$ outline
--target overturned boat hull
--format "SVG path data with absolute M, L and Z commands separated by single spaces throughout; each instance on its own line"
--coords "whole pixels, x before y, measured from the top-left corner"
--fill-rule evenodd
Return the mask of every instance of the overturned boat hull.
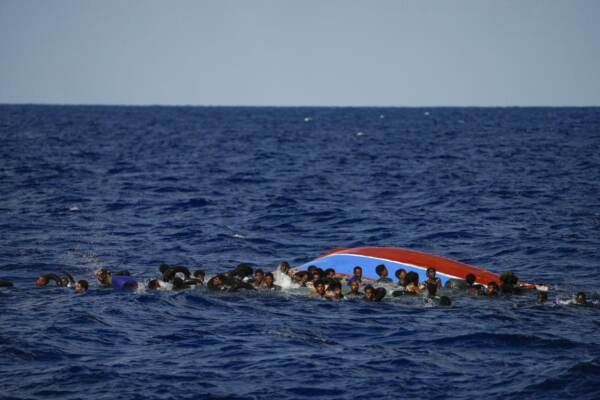
M 420 282 L 426 279 L 426 269 L 435 268 L 438 276 L 444 286 L 449 279 L 465 279 L 467 274 L 471 273 L 475 276 L 477 284 L 486 285 L 492 282 L 500 283 L 499 276 L 488 271 L 463 263 L 438 256 L 401 248 L 383 247 L 362 247 L 346 249 L 336 249 L 322 255 L 315 259 L 296 268 L 300 270 L 305 270 L 312 265 L 322 269 L 333 268 L 338 274 L 347 275 L 352 275 L 355 266 L 360 266 L 363 271 L 363 277 L 374 280 L 379 278 L 375 271 L 376 266 L 381 264 L 385 265 L 389 272 L 388 277 L 395 281 L 395 271 L 402 268 L 408 272 L 412 271 L 418 274 Z

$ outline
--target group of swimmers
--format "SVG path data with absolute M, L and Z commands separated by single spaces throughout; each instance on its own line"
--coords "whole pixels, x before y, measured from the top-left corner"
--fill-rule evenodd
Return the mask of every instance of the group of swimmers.
M 384 264 L 378 265 L 375 270 L 379 278 L 375 280 L 363 278 L 363 269 L 359 266 L 354 267 L 352 277 L 337 274 L 334 269 L 330 268 L 324 270 L 315 266 L 309 266 L 306 271 L 290 270 L 289 262 L 283 261 L 277 267 L 275 271 L 265 273 L 261 268 L 253 268 L 251 264 L 241 263 L 231 271 L 214 275 L 205 283 L 206 273 L 200 268 L 192 273 L 187 267 L 162 264 L 159 267 L 160 276 L 152 279 L 143 284 L 131 276 L 128 270 L 113 272 L 103 267 L 94 274 L 101 287 L 119 289 L 173 290 L 177 291 L 194 288 L 200 286 L 212 291 L 223 292 L 234 292 L 242 290 L 259 291 L 279 291 L 283 288 L 308 288 L 315 297 L 332 300 L 338 300 L 346 298 L 360 298 L 368 301 L 379 302 L 387 295 L 389 288 L 393 297 L 421 295 L 442 306 L 450 306 L 452 302 L 449 296 L 438 294 L 443 285 L 434 268 L 427 268 L 425 281 L 420 283 L 417 272 L 400 269 L 395 271 L 396 283 L 388 277 L 389 272 Z M 500 274 L 500 284 L 491 281 L 485 286 L 475 283 L 476 277 L 471 273 L 467 274 L 464 279 L 449 279 L 444 288 L 462 291 L 472 296 L 486 296 L 492 298 L 502 294 L 518 294 L 522 289 L 515 274 L 508 271 Z M 56 286 L 73 288 L 75 292 L 82 293 L 88 290 L 90 284 L 85 280 L 76 280 L 68 272 L 61 277 L 53 272 L 37 277 L 36 286 L 47 286 L 53 281 Z M 578 292 L 575 297 L 575 304 L 588 305 L 586 293 Z M 547 290 L 538 290 L 538 303 L 547 302 Z M 0 280 L 0 286 L 13 286 L 9 281 Z M 348 288 L 344 294 L 343 288 L 345 284 Z

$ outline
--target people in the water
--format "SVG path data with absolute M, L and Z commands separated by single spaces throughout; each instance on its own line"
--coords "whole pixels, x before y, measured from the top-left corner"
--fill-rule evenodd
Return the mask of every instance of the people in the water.
M 98 281 L 102 287 L 109 288 L 111 287 L 117 289 L 138 289 L 138 283 L 135 279 L 128 275 L 113 275 L 109 270 L 105 268 L 100 268 L 95 274 Z
M 276 291 L 280 291 L 281 287 L 277 285 L 274 284 L 274 277 L 273 273 L 269 272 L 267 273 L 266 273 L 262 283 L 260 287 L 260 289 L 265 290 Z
M 387 267 L 383 264 L 381 264 L 376 266 L 375 270 L 377 274 L 379 277 L 376 282 L 379 283 L 392 283 L 392 279 L 388 278 L 388 272 L 389 274 Z
M 492 281 L 488 283 L 485 294 L 486 294 L 486 296 L 491 298 L 494 297 L 498 296 L 499 292 L 499 287 L 497 283 Z
M 474 296 L 484 294 L 484 287 L 475 283 L 476 282 L 476 278 L 474 274 L 472 273 L 468 273 L 465 278 L 467 294 Z
M 360 285 L 358 281 L 355 280 L 349 283 L 350 291 L 350 292 L 345 295 L 348 297 L 361 297 L 364 295 L 360 290 Z
M 423 288 L 430 284 L 436 285 L 438 289 L 442 287 L 442 284 L 440 279 L 435 276 L 437 272 L 435 268 L 428 268 L 426 271 L 426 276 L 427 278 L 423 283 L 422 289 Z
M 401 268 L 396 270 L 395 275 L 398 280 L 397 285 L 404 288 L 407 286 L 408 282 L 406 276 L 407 278 L 407 273 L 405 269 Z
M 421 293 L 421 290 L 419 284 L 419 277 L 417 273 L 413 271 L 411 271 L 407 273 L 407 277 L 406 278 L 408 283 L 405 288 L 405 290 L 406 294 L 410 294 L 417 295 Z
M 585 293 L 583 292 L 577 292 L 575 298 L 575 303 L 579 305 L 588 305 L 587 297 Z
M 353 281 L 358 281 L 359 284 L 362 284 L 362 268 L 359 266 L 355 266 L 353 270 L 353 275 L 348 282 L 349 283 L 351 283 Z
M 54 281 L 57 286 L 66 287 L 71 286 L 75 283 L 73 278 L 70 274 L 66 273 L 64 277 L 60 278 L 57 274 L 51 273 L 39 276 L 36 281 L 36 285 L 42 287 L 48 285 L 50 281 Z
M 344 298 L 344 296 L 342 292 L 342 286 L 340 282 L 336 280 L 332 282 L 328 286 L 327 290 L 326 297 L 335 300 L 340 300 Z
M 254 272 L 254 277 L 249 283 L 256 289 L 260 288 L 262 286 L 265 275 L 263 270 L 261 269 L 256 269 Z
M 87 291 L 89 286 L 87 280 L 79 280 L 75 283 L 74 288 L 75 292 L 78 293 L 82 293 Z

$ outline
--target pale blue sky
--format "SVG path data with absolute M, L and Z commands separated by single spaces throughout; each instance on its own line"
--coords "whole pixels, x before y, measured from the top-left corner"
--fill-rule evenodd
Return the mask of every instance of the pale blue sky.
M 354 1 L 303 0 L 299 1 L 128 1 L 0 0 L 0 103 L 127 104 L 423 106 L 448 105 L 600 105 L 600 0 L 488 1 L 484 0 Z

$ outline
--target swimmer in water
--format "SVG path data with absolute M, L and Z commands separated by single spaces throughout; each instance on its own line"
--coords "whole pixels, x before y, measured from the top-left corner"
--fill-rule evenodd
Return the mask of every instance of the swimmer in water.
M 481 285 L 475 284 L 476 278 L 474 274 L 470 273 L 468 274 L 467 274 L 465 278 L 467 293 L 470 295 L 475 296 L 484 294 L 484 287 Z
M 421 290 L 419 284 L 419 277 L 417 273 L 413 271 L 411 271 L 407 273 L 407 281 L 408 283 L 405 289 L 406 294 L 416 295 L 420 294 Z
M 254 272 L 254 279 L 253 279 L 249 282 L 253 287 L 257 289 L 261 287 L 263 283 L 265 275 L 263 270 L 261 269 L 256 269 Z
M 314 284 L 314 291 L 317 296 L 321 298 L 324 298 L 326 294 L 326 286 L 325 281 L 321 280 L 317 280 Z
M 283 261 L 278 264 L 277 269 L 278 270 L 283 274 L 288 275 L 289 273 L 289 264 L 287 261 Z
M 375 301 L 375 291 L 374 287 L 370 285 L 366 285 L 364 289 L 364 294 L 363 299 L 367 301 Z
M 579 305 L 588 305 L 586 294 L 583 292 L 578 292 L 575 297 L 575 303 Z
M 199 270 L 194 271 L 192 280 L 194 281 L 194 284 L 204 286 L 205 274 L 205 272 L 204 271 L 199 269 Z
M 489 282 L 487 287 L 486 294 L 489 298 L 498 296 L 499 288 L 497 283 L 495 282 Z
M 384 264 L 381 264 L 376 266 L 375 270 L 379 278 L 376 283 L 392 283 L 392 281 L 388 276 L 389 272 Z
M 138 283 L 135 279 L 130 276 L 126 275 L 119 275 L 113 276 L 110 271 L 105 268 L 101 268 L 95 274 L 97 279 L 101 286 L 105 288 L 126 289 L 135 289 L 138 287 Z
M 436 272 L 437 272 L 435 268 L 428 268 L 426 272 L 427 278 L 423 283 L 423 288 L 430 284 L 434 284 L 436 285 L 438 289 L 442 287 L 442 284 L 440 279 L 436 277 Z
M 539 304 L 545 304 L 548 298 L 548 293 L 547 291 L 539 290 L 537 292 L 537 303 Z
M 347 294 L 348 297 L 361 297 L 364 295 L 363 293 L 359 291 L 360 286 L 358 282 L 359 281 L 353 281 L 349 284 L 350 288 L 350 292 L 348 293 Z
M 332 280 L 335 279 L 336 273 L 334 269 L 332 268 L 327 268 L 324 272 L 324 277 Z
M 267 272 L 269 273 L 266 273 L 261 286 L 261 289 L 265 290 L 276 291 L 280 291 L 281 287 L 277 285 L 274 284 L 274 276 L 271 272 Z
M 362 268 L 359 266 L 355 266 L 353 270 L 353 275 L 348 282 L 349 284 L 353 282 L 353 281 L 357 281 L 360 284 L 362 284 Z
M 511 271 L 505 271 L 500 274 L 500 278 L 501 282 L 500 288 L 502 291 L 502 293 L 510 294 L 517 293 L 521 290 L 517 287 L 518 281 L 518 276 Z
M 308 280 L 309 275 L 308 274 L 306 271 L 298 271 L 294 276 L 294 282 L 302 287 L 306 287 L 306 284 Z
M 163 273 L 163 279 L 161 279 L 165 282 L 172 282 L 178 273 L 179 274 L 183 275 L 184 280 L 185 279 L 190 279 L 191 274 L 188 268 L 183 266 L 174 266 L 166 269 Z
M 342 286 L 340 282 L 336 281 L 334 281 L 329 285 L 326 293 L 326 297 L 333 300 L 339 300 L 344 298 L 344 296 L 342 292 Z
M 56 284 L 56 286 L 66 287 L 69 283 L 69 278 L 67 277 L 61 278 L 57 275 L 52 273 L 49 273 L 38 277 L 36 281 L 36 285 L 41 287 L 46 286 L 48 285 L 51 280 L 53 280 Z
M 398 281 L 397 285 L 400 287 L 406 287 L 408 283 L 406 278 L 407 274 L 405 269 L 399 268 L 401 269 L 396 270 L 395 275 L 398 280 Z
M 75 292 L 78 293 L 82 293 L 87 291 L 89 286 L 87 281 L 85 280 L 79 280 L 75 283 L 74 288 Z

